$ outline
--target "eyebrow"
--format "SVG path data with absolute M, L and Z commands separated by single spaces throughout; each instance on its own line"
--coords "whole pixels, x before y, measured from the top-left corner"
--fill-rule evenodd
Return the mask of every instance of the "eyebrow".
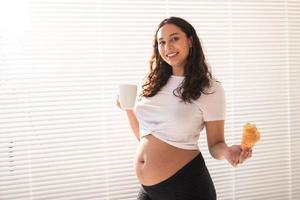
M 170 34 L 169 37 L 176 35 L 179 35 L 179 33 L 175 33 L 177 32 Z M 159 38 L 159 40 L 162 40 L 164 38 Z

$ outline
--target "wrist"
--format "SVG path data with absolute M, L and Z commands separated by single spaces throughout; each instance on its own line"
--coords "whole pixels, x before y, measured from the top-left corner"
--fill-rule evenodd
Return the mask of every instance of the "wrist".
M 226 160 L 230 154 L 230 147 L 229 147 L 226 145 L 225 149 L 224 147 L 223 155 Z
M 124 110 L 128 113 L 133 113 L 133 109 L 126 109 Z
M 224 157 L 227 151 L 227 147 L 228 148 L 225 142 L 218 142 L 218 143 L 214 145 L 210 148 L 210 152 L 213 157 L 218 160 L 220 160 L 224 159 Z
M 230 150 L 226 143 L 224 142 L 222 146 L 222 154 L 223 160 L 225 157 L 225 160 Z

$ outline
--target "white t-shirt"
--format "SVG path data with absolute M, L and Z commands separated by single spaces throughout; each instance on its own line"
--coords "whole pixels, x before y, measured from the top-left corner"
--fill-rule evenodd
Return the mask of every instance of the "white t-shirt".
M 150 134 L 167 143 L 176 147 L 184 149 L 199 149 L 198 142 L 200 132 L 204 127 L 204 122 L 206 121 L 225 120 L 225 97 L 223 88 L 219 82 L 212 80 L 211 87 L 206 91 L 213 94 L 203 94 L 196 100 L 192 100 L 192 103 L 185 103 L 181 101 L 180 97 L 176 97 L 173 92 L 181 83 L 185 78 L 182 76 L 176 76 L 172 75 L 165 86 L 153 97 L 144 97 L 137 102 L 135 109 L 136 116 L 139 122 L 140 134 L 140 138 Z

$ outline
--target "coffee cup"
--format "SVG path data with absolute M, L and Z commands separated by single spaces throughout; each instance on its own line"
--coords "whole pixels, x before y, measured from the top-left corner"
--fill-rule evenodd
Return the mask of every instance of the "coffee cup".
M 120 84 L 119 87 L 119 98 L 120 104 L 122 109 L 129 110 L 134 108 L 136 100 L 137 92 L 137 85 L 131 84 Z

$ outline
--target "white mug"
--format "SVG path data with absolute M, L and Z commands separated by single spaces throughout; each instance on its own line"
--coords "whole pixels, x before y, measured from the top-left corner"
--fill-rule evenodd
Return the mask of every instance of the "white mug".
M 137 93 L 137 85 L 131 84 L 123 84 L 119 85 L 119 100 L 122 108 L 125 109 L 133 109 L 135 104 Z

